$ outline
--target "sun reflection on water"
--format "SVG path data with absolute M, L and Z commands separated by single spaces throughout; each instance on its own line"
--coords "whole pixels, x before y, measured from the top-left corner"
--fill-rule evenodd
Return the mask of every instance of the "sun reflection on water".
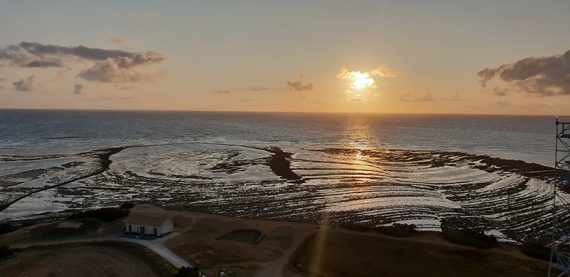
M 342 182 L 348 185 L 340 189 L 332 187 L 329 190 L 323 191 L 323 210 L 321 214 L 321 225 L 316 235 L 317 239 L 314 250 L 314 254 L 309 276 L 316 275 L 322 265 L 322 260 L 327 248 L 326 241 L 327 230 L 330 228 L 330 223 L 329 213 L 340 209 L 339 205 L 348 205 L 350 209 L 357 209 L 362 206 L 361 202 L 366 201 L 370 202 L 375 200 L 358 199 L 373 192 L 370 187 L 358 185 L 360 184 L 373 181 L 379 178 L 380 167 L 375 161 L 375 159 L 368 151 L 374 150 L 378 144 L 377 139 L 373 134 L 370 122 L 367 118 L 359 116 L 349 117 L 345 126 L 344 138 L 340 146 L 341 150 L 332 154 L 341 161 L 335 165 L 337 172 L 343 175 Z

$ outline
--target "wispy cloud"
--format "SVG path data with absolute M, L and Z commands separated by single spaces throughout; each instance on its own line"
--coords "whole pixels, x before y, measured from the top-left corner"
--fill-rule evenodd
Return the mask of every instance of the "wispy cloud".
M 77 95 L 81 94 L 81 93 L 83 89 L 83 85 L 81 84 L 75 84 L 74 87 L 73 93 Z
M 545 57 L 530 57 L 511 63 L 501 65 L 497 67 L 486 68 L 476 73 L 480 79 L 481 86 L 485 87 L 487 83 L 496 78 L 504 82 L 508 85 L 521 91 L 533 95 L 545 96 L 558 95 L 570 95 L 570 49 L 563 54 L 556 55 Z M 498 94 L 506 95 L 505 91 Z
M 465 101 L 469 99 L 467 98 L 462 97 L 460 93 L 458 92 L 453 95 L 448 97 L 445 97 L 441 98 L 441 100 L 446 101 Z
M 269 90 L 269 87 L 258 86 L 254 85 L 250 85 L 246 88 L 250 91 L 264 91 Z
M 230 94 L 231 92 L 231 91 L 226 89 L 224 90 L 211 90 L 210 93 L 215 94 Z
M 509 88 L 498 87 L 494 87 L 493 89 L 493 93 L 497 96 L 507 96 L 510 90 Z
M 406 94 L 402 94 L 399 99 L 404 102 L 431 102 L 435 101 L 435 98 L 432 97 L 431 93 L 428 93 L 422 96 L 413 96 L 413 95 L 409 93 L 404 93 Z
M 511 106 L 510 102 L 504 101 L 499 101 L 495 103 L 497 106 L 502 107 L 509 107 Z
M 304 83 L 303 80 L 304 76 L 305 75 L 301 74 L 298 80 L 294 81 L 287 81 L 286 83 L 290 91 L 291 90 L 299 91 L 312 90 L 313 88 L 313 84 L 309 82 L 310 83 Z
M 113 37 L 110 39 L 112 43 L 113 43 L 119 46 L 124 46 L 127 42 L 127 40 L 125 38 L 118 36 L 114 37 Z
M 19 80 L 12 83 L 15 90 L 20 91 L 30 91 L 34 90 L 36 86 L 35 85 L 36 76 L 34 75 L 28 76 L 30 77 L 19 79 Z

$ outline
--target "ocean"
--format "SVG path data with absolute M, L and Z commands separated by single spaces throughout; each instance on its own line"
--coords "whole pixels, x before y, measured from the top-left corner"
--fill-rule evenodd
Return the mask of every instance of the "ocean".
M 351 222 L 375 226 L 402 223 L 414 224 L 421 230 L 440 230 L 442 219 L 448 217 L 463 219 L 466 225 L 475 223 L 504 241 L 521 241 L 528 237 L 547 236 L 550 222 L 552 186 L 558 180 L 550 167 L 554 158 L 554 117 L 542 116 L 331 114 L 111 111 L 0 110 L 0 222 L 27 222 L 65 216 L 81 210 L 116 206 L 125 202 L 149 202 L 166 207 L 201 211 L 232 216 L 332 224 Z
M 369 147 L 457 151 L 495 156 L 510 159 L 516 159 L 553 166 L 555 118 L 550 116 L 501 116 L 477 115 L 346 114 L 253 113 L 121 111 L 62 111 L 40 110 L 0 110 L 0 154 L 32 154 L 63 153 L 124 145 L 195 141 L 234 142 L 253 144 L 269 144 L 304 147 Z

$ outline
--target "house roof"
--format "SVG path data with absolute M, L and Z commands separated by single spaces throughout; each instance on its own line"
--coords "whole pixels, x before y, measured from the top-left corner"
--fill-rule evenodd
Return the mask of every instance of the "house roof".
M 161 226 L 164 222 L 165 220 L 169 219 L 168 217 L 158 216 L 154 216 L 139 214 L 135 214 L 128 218 L 127 221 L 128 224 L 135 224 L 140 225 L 157 227 Z

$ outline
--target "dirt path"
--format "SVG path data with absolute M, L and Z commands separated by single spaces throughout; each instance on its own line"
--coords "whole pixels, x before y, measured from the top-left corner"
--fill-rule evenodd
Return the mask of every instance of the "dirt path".
M 179 235 L 179 233 L 171 233 L 171 234 L 162 238 L 153 240 L 142 240 L 130 238 L 120 238 L 121 241 L 124 241 L 138 244 L 144 246 L 153 251 L 169 262 L 173 265 L 178 268 L 185 267 L 193 267 L 192 265 L 171 251 L 163 245 L 163 242 Z

